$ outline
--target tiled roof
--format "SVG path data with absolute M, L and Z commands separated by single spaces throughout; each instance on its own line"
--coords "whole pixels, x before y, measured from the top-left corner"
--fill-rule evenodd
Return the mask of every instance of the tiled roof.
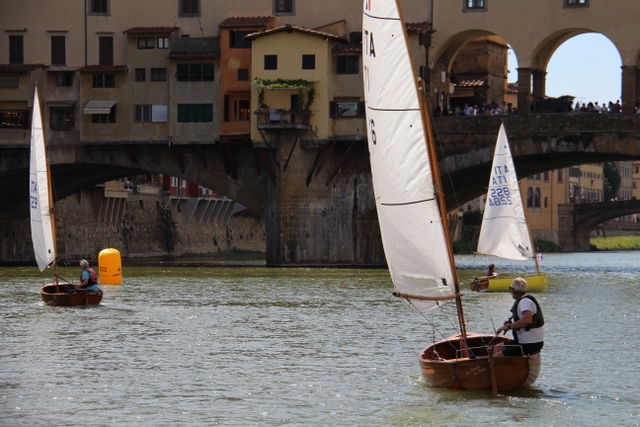
M 221 28 L 254 27 L 265 27 L 275 19 L 271 16 L 264 16 L 262 17 L 231 17 L 224 20 L 219 26 Z
M 332 49 L 333 53 L 361 53 L 362 51 L 362 42 L 356 42 L 354 43 L 338 44 Z
M 288 32 L 292 32 L 293 31 L 317 36 L 323 38 L 327 38 L 340 41 L 344 41 L 344 38 L 338 36 L 334 34 L 322 31 L 310 29 L 289 24 L 285 24 L 285 25 L 275 28 L 247 35 L 244 39 L 253 39 L 271 34 L 285 31 Z
M 127 65 L 89 65 L 79 69 L 78 71 L 83 72 L 125 72 L 129 69 Z
M 123 33 L 136 34 L 166 33 L 171 33 L 177 31 L 181 27 L 177 27 L 134 27 L 124 31 Z
M 42 64 L 0 64 L 0 73 L 29 73 L 34 70 L 45 66 Z
M 426 22 L 421 22 L 417 23 L 406 23 L 406 28 L 408 32 L 423 32 L 429 29 L 429 24 Z
M 220 56 L 219 41 L 217 37 L 205 37 L 203 38 L 187 38 L 177 39 L 172 47 L 169 57 L 173 59 L 182 58 L 188 59 L 189 58 L 216 58 Z

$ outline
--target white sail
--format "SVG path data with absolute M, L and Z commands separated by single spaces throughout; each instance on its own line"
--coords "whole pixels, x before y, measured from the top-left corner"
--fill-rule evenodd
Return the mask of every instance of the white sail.
M 521 260 L 533 258 L 534 254 L 533 246 L 526 219 L 516 173 L 504 125 L 501 125 L 497 141 L 481 229 L 477 250 L 480 254 L 493 255 L 506 259 Z
M 31 233 L 36 260 L 41 272 L 56 259 L 52 219 L 50 212 L 50 208 L 48 168 L 39 97 L 36 87 L 34 97 L 31 127 L 30 154 L 30 171 L 29 178 Z
M 423 117 L 420 107 L 417 81 L 409 51 L 404 23 L 395 0 L 364 0 L 363 27 L 363 45 L 364 87 L 369 151 L 376 205 L 385 254 L 394 285 L 399 292 L 428 297 L 441 297 L 454 295 L 452 266 L 449 257 L 442 220 L 434 193 L 433 178 L 426 145 Z M 419 311 L 430 311 L 443 302 L 412 300 L 410 307 Z

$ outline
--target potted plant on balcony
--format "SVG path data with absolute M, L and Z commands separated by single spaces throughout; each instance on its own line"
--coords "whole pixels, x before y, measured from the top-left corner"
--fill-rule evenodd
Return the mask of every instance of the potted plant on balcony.
M 256 77 L 251 85 L 257 89 L 258 103 L 258 109 L 255 114 L 268 114 L 268 107 L 264 101 L 264 91 L 282 89 L 298 90 L 300 105 L 293 110 L 294 117 L 310 115 L 309 109 L 315 97 L 315 89 L 312 82 L 302 79 L 287 79 L 265 80 Z M 305 94 L 304 89 L 309 88 Z

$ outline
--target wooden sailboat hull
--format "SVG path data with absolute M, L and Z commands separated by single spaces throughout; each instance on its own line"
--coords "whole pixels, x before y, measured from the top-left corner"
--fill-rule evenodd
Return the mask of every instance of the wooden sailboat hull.
M 470 287 L 472 291 L 483 292 L 509 292 L 509 288 L 514 278 L 502 277 L 494 278 L 495 279 L 479 278 L 475 279 L 470 282 Z M 537 274 L 539 275 L 522 276 L 527 282 L 527 292 L 546 292 L 548 287 L 548 280 L 546 274 Z
M 418 359 L 424 381 L 430 386 L 453 389 L 480 390 L 492 390 L 492 369 L 487 349 L 501 342 L 507 341 L 508 337 L 496 337 L 486 334 L 469 334 L 467 338 L 468 345 L 474 354 L 476 358 L 463 357 L 460 351 L 460 336 L 453 336 L 429 346 L 418 355 Z M 540 372 L 541 362 L 540 354 L 530 356 L 493 358 L 494 376 L 498 391 L 505 391 L 514 390 L 530 386 L 535 382 Z
M 103 294 L 101 290 L 97 292 L 92 292 L 85 290 L 79 290 L 69 293 L 68 290 L 69 286 L 52 283 L 41 287 L 40 292 L 43 302 L 48 305 L 57 306 L 84 306 L 99 305 L 102 299 Z

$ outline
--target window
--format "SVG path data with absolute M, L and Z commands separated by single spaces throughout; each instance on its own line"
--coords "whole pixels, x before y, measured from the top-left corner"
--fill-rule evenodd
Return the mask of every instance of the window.
M 137 40 L 137 48 L 140 49 L 154 49 L 155 45 L 155 38 L 151 37 L 139 37 Z
M 540 208 L 540 196 L 541 198 L 540 189 L 538 188 L 535 189 L 534 198 L 534 208 Z
M 50 128 L 56 130 L 71 130 L 74 126 L 74 107 L 50 107 Z
M 9 64 L 23 64 L 24 62 L 23 40 L 23 36 L 19 35 L 14 36 L 9 36 Z
M 19 86 L 19 79 L 17 75 L 0 75 L 0 88 L 18 88 Z
M 72 72 L 57 72 L 56 75 L 56 85 L 59 87 L 65 87 L 72 86 L 73 74 Z
M 230 47 L 238 49 L 246 49 L 251 48 L 251 40 L 244 39 L 245 36 L 254 32 L 255 31 L 230 31 Z
M 348 101 L 344 102 L 330 102 L 330 118 L 360 118 L 364 117 L 364 103 L 359 101 Z
M 487 4 L 488 0 L 463 0 L 462 11 L 463 13 L 486 12 L 487 10 Z
M 113 49 L 113 37 L 99 37 L 99 65 L 113 65 L 114 60 L 113 59 L 114 54 Z
M 249 70 L 247 69 L 238 69 L 238 81 L 249 81 Z
M 29 111 L 16 110 L 10 111 L 4 110 L 0 110 L 0 128 L 27 128 L 30 126 L 29 115 Z
M 246 99 L 240 99 L 234 100 L 233 109 L 233 120 L 238 121 L 243 121 L 250 120 L 251 116 L 250 111 L 250 100 Z
M 93 88 L 115 88 L 115 76 L 112 74 L 93 74 Z
M 294 0 L 274 0 L 274 15 L 283 15 L 285 14 L 290 15 L 294 14 Z
M 146 72 L 145 68 L 136 68 L 135 71 L 135 81 L 138 82 L 142 82 L 146 81 Z
M 116 121 L 116 106 L 114 105 L 111 109 L 109 114 L 92 114 L 92 123 L 96 124 L 115 123 Z
M 65 36 L 51 36 L 51 65 L 66 65 L 65 46 Z
M 544 197 L 544 208 L 547 208 L 548 206 L 548 198 L 546 197 Z
M 169 38 L 167 37 L 158 37 L 157 41 L 158 43 L 158 49 L 169 49 Z
M 532 208 L 533 206 L 533 190 L 530 186 L 527 191 L 527 208 Z
M 151 122 L 151 105 L 135 105 L 134 108 L 134 122 L 136 123 L 147 122 Z
M 543 175 L 543 181 L 545 182 L 549 182 L 549 171 L 545 171 Z
M 212 112 L 213 112 L 212 104 L 178 104 L 178 120 L 176 120 L 180 123 L 195 122 L 213 122 Z
M 90 13 L 95 14 L 107 14 L 109 13 L 108 4 L 108 0 L 90 0 L 91 4 L 90 5 Z
M 200 0 L 179 0 L 179 16 L 200 16 Z
M 314 70 L 315 68 L 315 55 L 311 54 L 303 54 L 302 57 L 302 69 L 305 70 Z
M 178 81 L 214 81 L 214 64 L 211 63 L 207 64 L 201 64 L 195 63 L 193 64 L 178 64 L 177 69 L 176 76 Z
M 588 0 L 567 0 L 567 6 L 587 6 L 588 4 Z
M 264 58 L 264 69 L 267 70 L 277 70 L 277 55 L 265 55 Z
M 358 74 L 360 70 L 359 61 L 360 56 L 352 55 L 343 55 L 337 57 L 337 66 L 336 70 L 337 74 Z
M 151 81 L 157 82 L 160 81 L 166 81 L 166 69 L 164 68 L 152 68 L 151 71 Z
M 558 169 L 557 172 L 558 177 L 557 178 L 557 182 L 559 183 L 563 183 L 563 169 Z

